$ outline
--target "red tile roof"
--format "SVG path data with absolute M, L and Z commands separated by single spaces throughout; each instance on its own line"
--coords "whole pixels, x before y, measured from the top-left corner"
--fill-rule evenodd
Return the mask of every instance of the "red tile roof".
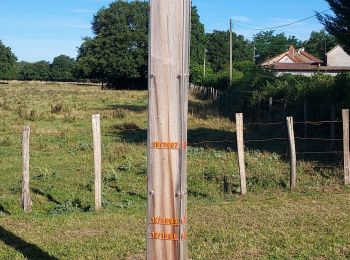
M 274 57 L 262 63 L 263 66 L 269 65 L 273 63 L 279 63 L 280 60 L 285 57 L 288 57 L 292 62 L 297 63 L 301 63 L 314 64 L 318 65 L 323 63 L 323 61 L 308 53 L 302 48 L 303 49 L 296 49 L 292 44 L 289 49 L 289 50 Z
M 323 61 L 314 56 L 309 53 L 305 51 L 301 51 L 300 53 L 308 58 L 313 61 L 318 63 L 322 63 Z

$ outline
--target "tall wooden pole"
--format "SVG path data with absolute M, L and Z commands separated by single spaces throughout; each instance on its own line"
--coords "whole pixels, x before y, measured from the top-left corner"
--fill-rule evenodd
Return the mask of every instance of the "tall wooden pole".
M 187 232 L 186 228 L 187 218 L 186 212 L 187 202 L 187 162 L 186 158 L 187 144 L 187 122 L 188 100 L 189 70 L 190 20 L 191 10 L 191 0 L 150 0 L 150 20 L 149 59 L 149 104 L 148 127 L 148 200 L 147 223 L 147 260 L 165 259 L 170 260 L 187 259 Z
M 232 19 L 230 19 L 230 85 L 232 84 L 233 74 L 232 76 L 233 64 L 233 30 Z

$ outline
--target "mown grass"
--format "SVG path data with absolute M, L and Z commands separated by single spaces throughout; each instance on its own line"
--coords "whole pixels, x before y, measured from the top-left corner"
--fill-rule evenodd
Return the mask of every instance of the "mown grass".
M 142 91 L 102 91 L 95 87 L 86 87 L 64 84 L 50 84 L 13 82 L 0 88 L 0 259 L 42 258 L 50 256 L 60 259 L 144 259 L 145 249 L 146 173 L 147 92 Z M 234 124 L 227 119 L 219 117 L 212 105 L 191 97 L 189 112 L 188 182 L 189 186 L 189 258 L 194 259 L 252 259 L 261 258 L 292 259 L 329 259 L 350 257 L 350 191 L 342 186 L 342 169 L 328 168 L 319 168 L 319 162 L 311 160 L 298 162 L 298 186 L 294 193 L 289 192 L 289 168 L 288 159 L 271 146 L 247 146 L 246 160 L 249 194 L 245 197 L 239 197 L 239 174 L 234 142 L 235 138 Z M 92 113 L 100 113 L 102 117 L 103 147 L 103 211 L 96 213 L 93 209 L 93 175 L 91 117 Z M 31 191 L 33 203 L 33 213 L 28 215 L 23 214 L 20 207 L 21 153 L 21 131 L 25 124 L 31 125 Z M 210 144 L 202 141 L 228 141 Z

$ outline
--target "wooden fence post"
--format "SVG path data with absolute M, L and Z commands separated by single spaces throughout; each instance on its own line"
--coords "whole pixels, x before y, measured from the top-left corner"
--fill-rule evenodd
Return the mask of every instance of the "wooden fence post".
M 30 196 L 30 188 L 29 184 L 30 180 L 30 174 L 29 170 L 30 164 L 30 155 L 29 151 L 30 143 L 30 128 L 29 126 L 25 126 L 23 131 L 22 142 L 22 156 L 23 160 L 22 183 L 22 196 L 21 200 L 23 209 L 25 213 L 30 213 L 32 210 L 32 202 Z
M 236 116 L 236 125 L 237 145 L 238 156 L 240 175 L 240 180 L 241 194 L 244 195 L 247 193 L 246 180 L 245 162 L 244 145 L 244 136 L 243 132 L 244 132 L 243 118 L 243 114 L 241 113 L 237 113 Z
M 345 185 L 350 185 L 350 161 L 349 142 L 349 109 L 344 109 L 342 110 L 343 128 L 343 146 L 344 152 L 343 150 L 344 156 L 344 181 Z
M 296 151 L 294 134 L 293 119 L 293 117 L 287 117 L 287 124 L 289 141 L 290 151 L 291 162 L 290 163 L 290 188 L 291 190 L 295 189 L 296 185 Z
M 99 114 L 95 114 L 93 115 L 92 116 L 92 126 L 93 138 L 94 160 L 94 174 L 95 178 L 94 182 L 95 190 L 95 209 L 96 211 L 101 209 L 102 207 L 102 190 L 101 186 L 102 182 L 101 180 L 102 166 L 101 145 L 101 135 L 100 120 L 100 116 Z

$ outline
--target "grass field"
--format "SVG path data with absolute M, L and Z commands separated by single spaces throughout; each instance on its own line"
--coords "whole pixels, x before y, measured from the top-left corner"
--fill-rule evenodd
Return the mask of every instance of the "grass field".
M 96 87 L 59 84 L 13 82 L 7 85 L 0 85 L 0 259 L 112 259 L 144 259 L 145 249 L 146 177 L 147 91 L 102 91 Z M 234 142 L 202 143 L 209 140 L 235 140 L 235 127 L 230 120 L 219 117 L 212 105 L 191 96 L 189 122 L 188 178 L 189 190 L 189 258 L 197 259 L 350 259 L 350 190 L 342 186 L 342 169 L 319 168 L 318 163 L 311 160 L 298 163 L 298 180 L 296 192 L 291 193 L 288 189 L 289 164 L 286 158 L 270 149 L 247 148 L 248 196 L 239 197 L 239 174 Z M 103 211 L 94 213 L 91 119 L 92 113 L 100 113 L 102 117 L 103 147 Z M 31 125 L 31 194 L 33 202 L 33 213 L 26 215 L 20 209 L 21 174 L 21 133 L 23 125 Z

